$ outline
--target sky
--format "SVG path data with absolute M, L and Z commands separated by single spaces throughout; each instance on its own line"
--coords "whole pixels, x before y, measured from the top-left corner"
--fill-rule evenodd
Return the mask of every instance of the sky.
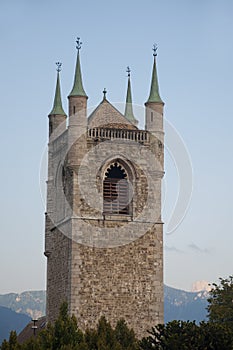
M 193 174 L 192 181 L 192 196 L 184 219 L 173 232 L 168 232 L 169 221 L 183 183 L 178 186 L 181 169 L 177 169 L 172 150 L 167 150 L 165 155 L 164 206 L 163 210 L 164 232 L 164 280 L 166 284 L 181 289 L 190 290 L 196 281 L 213 282 L 232 273 L 233 217 L 232 201 L 233 195 L 232 133 L 233 127 L 233 2 L 229 0 L 176 0 L 114 1 L 40 0 L 0 0 L 0 39 L 1 45 L 0 68 L 1 124 L 2 135 L 0 140 L 1 172 L 0 232 L 1 236 L 0 255 L 0 294 L 20 291 L 46 289 L 46 259 L 43 255 L 44 247 L 44 183 L 46 179 L 43 161 L 48 140 L 48 115 L 52 108 L 56 77 L 55 62 L 62 61 L 61 79 L 63 106 L 67 112 L 67 96 L 72 88 L 76 56 L 75 43 L 76 37 L 80 35 L 82 43 L 81 60 L 84 87 L 88 95 L 88 105 L 93 108 L 101 101 L 103 88 L 108 89 L 107 98 L 112 103 L 123 103 L 125 99 L 127 79 L 126 66 L 130 66 L 133 99 L 135 106 L 143 106 L 148 97 L 152 66 L 152 45 L 157 42 L 158 48 L 157 64 L 161 97 L 165 103 L 165 118 L 179 136 L 188 155 Z M 145 125 L 141 115 L 140 126 Z

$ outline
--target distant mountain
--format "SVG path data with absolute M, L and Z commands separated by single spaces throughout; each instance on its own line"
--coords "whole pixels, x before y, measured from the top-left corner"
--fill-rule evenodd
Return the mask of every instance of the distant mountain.
M 45 315 L 45 311 L 46 293 L 45 291 L 27 291 L 19 294 L 15 293 L 11 293 L 3 295 L 0 295 L 0 306 L 4 306 L 18 313 L 22 313 L 27 315 L 31 318 L 38 318 L 44 315 Z
M 30 320 L 30 317 L 24 314 L 18 313 L 15 312 L 8 308 L 0 306 L 0 345 L 4 339 L 8 340 L 9 336 L 11 330 L 15 330 L 17 333 L 21 331 L 26 325 Z
M 164 300 L 165 322 L 169 322 L 175 319 L 180 320 L 195 320 L 197 323 L 207 319 L 207 310 L 206 312 L 208 292 L 204 291 L 200 292 L 188 292 L 165 286 L 164 289 Z M 19 328 L 23 323 L 23 327 L 28 322 L 29 318 L 38 318 L 45 315 L 45 309 L 46 291 L 28 291 L 20 294 L 13 293 L 2 295 L 0 295 L 0 306 L 5 306 L 2 309 L 8 308 L 16 312 L 11 314 L 13 318 L 9 318 L 12 322 L 9 329 L 14 329 L 19 330 L 18 326 L 14 322 L 14 317 L 17 317 L 19 313 L 23 313 L 26 319 L 19 324 Z M 3 310 L 0 314 L 0 330 L 5 329 L 7 318 L 5 318 Z M 5 331 L 9 332 L 7 327 Z M 18 322 L 15 318 L 15 322 Z
M 198 323 L 203 320 L 207 320 L 207 311 L 206 309 L 207 305 L 208 291 L 192 292 L 188 292 L 170 287 L 164 285 L 164 313 L 165 323 L 166 323 L 175 319 L 178 320 L 182 320 L 186 321 L 188 320 L 192 321 L 194 320 Z

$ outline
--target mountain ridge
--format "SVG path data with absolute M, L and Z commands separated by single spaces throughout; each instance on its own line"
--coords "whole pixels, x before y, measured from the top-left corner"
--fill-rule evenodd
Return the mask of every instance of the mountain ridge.
M 46 293 L 43 289 L 38 291 L 25 291 L 21 293 L 14 293 L 0 294 L 0 306 L 6 307 L 16 312 L 17 313 L 22 313 L 27 315 L 32 318 L 38 318 L 44 315 L 45 315 Z
M 8 339 L 11 330 L 15 330 L 17 333 L 21 331 L 30 320 L 30 317 L 24 314 L 18 313 L 6 307 L 0 305 L 0 344 L 4 339 Z
M 208 303 L 207 300 L 209 294 L 206 290 L 195 292 L 189 292 L 164 285 L 164 322 L 166 323 L 175 319 L 177 320 L 190 321 L 194 320 L 198 323 L 202 321 L 207 321 L 207 312 L 206 308 Z

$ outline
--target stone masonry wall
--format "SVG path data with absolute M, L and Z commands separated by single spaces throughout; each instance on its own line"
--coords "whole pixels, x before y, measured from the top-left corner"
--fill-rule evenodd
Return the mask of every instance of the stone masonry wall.
M 71 253 L 71 240 L 65 235 L 56 228 L 51 232 L 51 238 L 53 242 L 53 248 L 50 254 L 48 255 L 47 259 L 47 308 L 46 312 L 47 320 L 51 322 L 55 321 L 58 315 L 60 305 L 65 301 L 69 302 L 70 296 L 70 275 Z
M 78 320 L 78 325 L 83 329 L 90 327 L 95 327 L 100 317 L 104 315 L 114 326 L 120 318 L 124 318 L 127 322 L 129 326 L 133 328 L 139 338 L 147 335 L 147 330 L 158 323 L 163 323 L 163 273 L 162 224 L 157 224 L 147 233 L 132 243 L 113 248 L 100 248 L 90 247 L 78 244 L 73 244 L 72 254 L 71 301 L 71 313 L 75 314 Z M 116 231 L 119 229 L 115 227 Z
M 78 156 L 78 152 L 72 156 L 73 165 L 76 161 L 74 175 L 74 207 L 72 223 L 72 237 L 71 290 L 71 313 L 75 314 L 82 329 L 95 326 L 101 315 L 105 315 L 108 320 L 114 325 L 121 317 L 125 318 L 130 327 L 134 329 L 138 337 L 146 336 L 147 332 L 153 325 L 163 322 L 163 255 L 162 238 L 163 226 L 161 222 L 161 178 L 163 174 L 161 170 L 161 162 L 158 141 L 152 137 L 152 143 L 143 148 L 150 155 L 152 164 L 146 164 L 151 160 L 146 158 L 147 153 L 140 159 L 141 146 L 134 142 L 119 140 L 110 140 L 106 142 L 89 140 L 87 149 L 88 157 L 84 163 Z M 111 216 L 103 218 L 101 205 L 97 211 L 95 204 L 95 194 L 102 196 L 102 183 L 106 167 L 115 159 L 129 167 L 130 179 L 134 188 L 133 215 L 131 219 Z M 149 226 L 142 222 L 148 220 L 144 214 L 140 217 L 146 205 L 149 216 L 152 222 Z M 91 192 L 92 185 L 96 185 L 97 191 Z M 84 187 L 88 193 L 83 192 L 79 187 Z M 125 232 L 125 236 L 119 234 L 119 230 Z M 153 184 L 148 184 L 148 175 Z M 79 177 L 81 172 L 82 180 L 81 184 Z M 156 158 L 158 165 L 154 164 Z M 150 205 L 148 201 L 155 205 Z

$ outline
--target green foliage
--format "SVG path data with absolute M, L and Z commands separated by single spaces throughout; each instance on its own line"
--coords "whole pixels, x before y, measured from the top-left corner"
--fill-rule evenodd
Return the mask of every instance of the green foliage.
M 123 349 L 131 350 L 138 349 L 138 343 L 135 336 L 134 331 L 129 329 L 124 319 L 120 319 L 117 323 L 115 330 L 115 336 L 117 341 Z
M 41 331 L 37 337 L 39 345 L 40 343 L 41 349 L 43 349 L 52 350 L 53 346 L 54 336 L 54 327 L 49 323 L 46 327 L 46 329 Z
M 17 339 L 17 335 L 15 331 L 11 331 L 9 338 L 9 341 L 4 340 L 1 346 L 1 350 L 20 350 L 21 348 L 21 347 L 18 343 Z
M 109 322 L 106 321 L 105 317 L 101 317 L 98 324 L 97 329 L 97 349 L 106 350 L 112 349 L 115 350 L 116 346 L 116 344 L 114 332 Z
M 59 316 L 57 320 L 55 321 L 54 330 L 52 341 L 52 350 L 55 350 L 60 349 L 65 350 L 68 345 L 72 348 L 74 348 L 83 341 L 83 333 L 78 329 L 77 322 L 76 318 L 74 316 L 70 317 L 68 314 L 68 304 L 64 302 L 61 306 Z
M 198 343 L 198 326 L 193 322 L 177 321 L 173 321 L 166 324 L 160 324 L 155 327 L 149 332 L 150 336 L 147 338 L 142 340 L 140 344 L 143 350 L 158 349 L 180 350 L 181 349 L 185 350 L 188 349 L 195 349 L 195 347 Z
M 115 329 L 111 326 L 109 322 L 106 321 L 105 317 L 101 317 L 97 326 L 97 330 L 87 330 L 85 334 L 85 340 L 88 350 L 138 350 L 139 348 L 138 343 L 135 337 L 133 330 L 129 330 L 125 321 L 123 320 L 118 321 L 117 325 L 116 325 Z
M 147 338 L 143 338 L 140 342 L 140 348 L 143 350 L 186 350 L 190 349 L 195 350 L 229 350 L 233 349 L 233 334 L 230 328 L 224 325 L 203 322 L 198 325 L 194 322 L 178 321 L 173 321 L 163 325 L 161 324 L 154 327 Z
M 199 348 L 197 349 L 210 350 L 228 350 L 233 349 L 233 335 L 232 331 L 227 325 L 211 323 L 209 322 L 201 322 L 199 328 Z
M 209 305 L 207 306 L 209 320 L 212 322 L 222 323 L 226 324 L 233 329 L 233 276 L 228 277 L 230 278 L 225 279 L 219 278 L 220 282 L 219 285 L 213 284 L 210 292 L 210 296 L 208 300 Z

